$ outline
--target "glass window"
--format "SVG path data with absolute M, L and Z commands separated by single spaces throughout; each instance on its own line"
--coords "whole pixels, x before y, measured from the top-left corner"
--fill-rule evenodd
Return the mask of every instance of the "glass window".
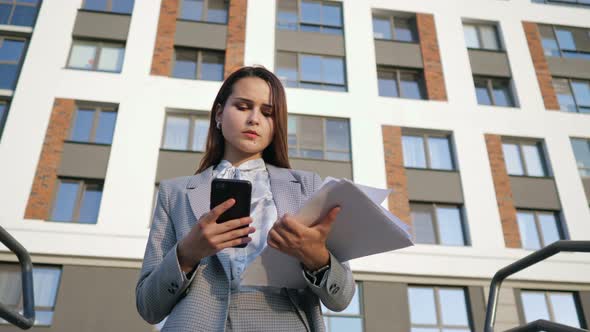
M 564 28 L 555 28 L 555 32 L 557 39 L 559 45 L 562 50 L 576 50 L 576 45 L 574 39 L 573 32 Z
M 425 168 L 447 170 L 454 170 L 450 145 L 449 137 L 426 135 L 419 136 L 407 135 L 403 135 L 402 140 L 404 163 L 404 167 L 419 168 Z
M 471 24 L 463 24 L 464 37 L 466 41 L 466 44 L 468 48 L 480 48 L 480 43 L 476 26 Z
M 466 244 L 464 235 L 460 208 L 453 206 L 437 206 L 436 211 L 440 237 L 440 244 L 444 245 L 463 246 Z
M 399 95 L 398 93 L 399 89 L 397 79 L 397 73 L 389 71 L 379 70 L 378 73 L 378 86 L 379 96 L 390 97 L 398 97 Z
M 568 79 L 553 78 L 552 82 L 553 82 L 554 91 L 555 91 L 561 111 L 570 112 L 577 112 L 577 107 L 570 86 Z
M 400 78 L 400 86 L 401 96 L 406 98 L 413 99 L 425 99 L 422 87 L 421 76 L 416 72 L 401 72 L 399 76 Z
M 478 104 L 483 105 L 493 105 L 491 95 L 490 97 L 490 92 L 488 88 L 488 83 L 485 79 L 475 78 L 474 79 L 475 88 Z
M 49 266 L 37 265 L 33 269 L 33 284 L 35 319 L 34 325 L 39 326 L 48 326 L 52 324 L 54 310 L 61 277 L 61 268 Z M 22 314 L 23 306 L 20 265 L 14 264 L 8 264 L 4 263 L 0 265 L 0 302 L 8 306 L 9 308 L 17 310 Z M 8 324 L 5 320 L 0 319 L 0 324 Z
M 120 72 L 122 68 L 124 56 L 124 46 L 119 44 L 107 43 L 91 41 L 73 40 L 70 56 L 68 63 L 68 68 L 82 69 L 99 71 L 116 72 Z
M 227 4 L 229 2 L 222 0 L 208 0 L 208 5 L 209 5 L 207 13 L 207 21 L 210 22 L 220 23 L 224 24 L 227 23 L 227 16 L 228 11 Z
M 425 205 L 411 204 L 411 213 L 412 227 L 414 234 L 414 242 L 422 244 L 436 244 L 436 237 L 432 212 L 429 206 Z
M 538 143 L 517 143 L 505 142 L 503 145 L 504 158 L 507 170 L 509 175 L 544 176 L 547 176 L 547 168 L 543 157 L 542 146 Z
M 283 84 L 289 87 L 295 87 L 317 89 L 336 91 L 346 91 L 345 65 L 343 58 L 318 55 L 289 53 L 285 52 L 278 52 L 276 59 L 277 66 L 276 73 L 278 77 L 282 80 Z
M 524 170 L 520 156 L 519 147 L 517 144 L 503 143 L 502 148 L 503 146 L 503 154 L 508 174 L 513 175 L 524 175 Z
M 172 73 L 172 77 L 181 78 L 218 81 L 222 81 L 224 76 L 224 52 L 208 51 L 196 49 L 178 48 L 175 51 L 175 58 L 174 67 Z
M 400 41 L 413 42 L 417 42 L 418 38 L 417 37 L 416 24 L 414 19 L 408 18 L 394 17 L 394 39 Z
M 390 18 L 381 17 L 373 16 L 373 31 L 375 39 L 385 39 L 389 40 L 393 39 L 391 22 Z
M 539 29 L 542 39 L 542 43 L 545 55 L 550 56 L 575 58 L 590 59 L 590 52 L 583 49 L 579 49 L 576 41 L 583 43 L 590 42 L 589 30 L 584 28 L 544 25 L 539 25 Z
M 515 107 L 515 102 L 510 85 L 510 79 L 502 78 L 474 76 L 474 82 L 478 104 L 483 105 L 492 105 L 510 107 Z
M 75 120 L 74 125 L 71 131 L 70 139 L 74 141 L 86 142 L 90 142 L 95 113 L 94 109 L 78 109 L 75 115 Z
M 411 330 L 413 332 L 434 331 L 432 332 L 445 331 L 471 331 L 470 312 L 467 303 L 466 294 L 464 288 L 454 287 L 436 287 L 410 286 L 408 289 L 408 299 L 410 312 Z
M 8 104 L 5 102 L 1 100 L 0 101 L 0 137 L 2 136 L 4 125 L 5 124 L 8 112 Z
M 298 17 L 297 0 L 281 0 L 277 2 L 278 9 L 277 18 L 277 28 L 281 30 L 298 30 Z
M 18 75 L 24 54 L 25 43 L 25 39 L 14 39 L 0 36 L 0 89 L 15 90 Z
M 51 221 L 72 222 L 76 222 L 90 224 L 96 224 L 99 210 L 103 187 L 102 181 L 90 180 L 58 179 L 56 195 L 51 216 Z
M 499 41 L 499 36 L 498 31 L 496 26 L 491 24 L 486 24 L 464 23 L 463 25 L 464 35 L 466 42 L 467 47 L 476 49 L 499 50 L 501 49 Z
M 556 212 L 537 211 L 517 210 L 517 219 L 521 241 L 522 248 L 532 250 L 537 250 L 556 241 L 564 238 L 559 219 Z
M 577 138 L 572 138 L 571 142 L 580 176 L 585 177 L 590 177 L 590 140 Z
M 204 4 L 204 0 L 183 0 L 181 4 L 181 8 L 179 18 L 181 19 L 199 21 L 203 20 Z
M 531 322 L 539 319 L 543 319 L 552 321 L 577 328 L 581 328 L 580 308 L 575 292 L 551 291 L 529 290 L 523 290 L 520 292 L 523 309 L 526 322 Z
M 572 80 L 571 83 L 573 92 L 578 109 L 579 113 L 590 113 L 590 81 L 576 80 Z
M 220 0 L 182 0 L 180 10 L 179 18 L 181 19 L 195 21 L 201 21 L 215 23 L 226 24 L 228 19 L 228 1 Z
M 423 137 L 417 136 L 410 136 L 404 135 L 402 138 L 404 165 L 405 167 L 418 168 L 427 168 L 425 153 Z
M 209 126 L 209 120 L 206 116 L 194 115 L 168 114 L 166 117 L 165 129 L 162 148 L 165 149 L 191 151 L 204 151 L 205 149 Z
M 320 82 L 322 81 L 322 57 L 313 55 L 300 55 L 301 67 L 301 78 L 303 81 Z
M 556 40 L 553 28 L 551 26 L 543 25 L 538 25 L 542 40 L 542 44 L 544 51 L 545 56 L 559 56 L 561 55 L 559 47 Z
M 194 128 L 192 148 L 195 151 L 205 151 L 208 132 L 209 126 L 209 121 L 206 119 L 200 119 L 196 118 L 198 119 L 194 119 Z
M 457 206 L 442 204 L 411 203 L 410 206 L 412 223 L 412 227 L 414 234 L 414 239 L 416 243 L 425 244 L 434 244 L 458 246 L 466 246 L 466 239 L 462 217 L 461 208 Z
M 111 144 L 112 142 L 115 126 L 117 116 L 117 112 L 108 111 L 106 112 L 100 112 L 96 131 L 95 136 L 95 142 L 103 144 Z
M 276 75 L 282 82 L 284 86 L 291 87 L 297 87 L 298 85 L 297 54 L 291 53 L 279 52 L 276 59 L 277 63 Z
M 360 299 L 362 296 L 362 290 L 361 283 L 357 282 L 356 285 L 356 291 L 348 307 L 342 311 L 338 312 L 331 311 L 322 304 L 323 319 L 326 326 L 326 332 L 338 332 L 342 331 L 351 332 L 363 332 L 363 308 Z
M 289 115 L 288 120 L 288 134 L 289 156 L 294 157 L 329 160 L 346 161 L 350 161 L 351 157 L 349 122 L 344 119 L 312 117 L 314 116 Z
M 343 21 L 341 4 L 337 2 L 316 0 L 279 0 L 277 7 L 277 28 L 284 30 L 297 30 L 311 32 L 316 32 L 330 34 L 342 34 L 342 29 Z
M 175 55 L 175 59 L 173 71 L 172 76 L 178 78 L 196 79 L 197 75 L 198 54 L 199 53 L 184 49 L 176 49 L 174 53 Z
M 39 4 L 39 0 L 2 0 L 0 3 L 0 24 L 7 25 L 11 25 L 33 27 L 37 16 Z
M 400 69 L 391 67 L 380 67 L 376 68 L 378 72 L 379 94 L 381 96 L 398 97 L 412 99 L 425 99 L 426 97 L 425 89 L 423 79 L 423 75 L 421 71 L 415 70 Z
M 223 53 L 215 52 L 204 52 L 203 50 L 202 54 L 201 75 L 200 79 L 204 80 L 221 81 L 223 80 L 224 72 L 224 57 Z
M 451 149 L 449 139 L 445 137 L 428 137 L 429 150 L 430 156 L 431 168 L 435 169 L 439 169 L 450 170 L 454 169 L 452 160 L 451 155 Z
M 78 107 L 74 116 L 72 128 L 70 132 L 70 140 L 80 142 L 106 144 L 112 144 L 113 135 L 116 122 L 117 114 L 116 112 L 109 108 L 95 107 Z
M 127 14 L 131 14 L 132 10 L 133 10 L 134 0 L 84 0 L 83 6 L 82 8 L 86 10 L 101 11 L 120 13 Z
M 527 172 L 527 176 L 545 176 L 546 174 L 544 168 L 544 164 L 542 160 L 540 148 L 537 144 L 521 144 L 523 154 Z

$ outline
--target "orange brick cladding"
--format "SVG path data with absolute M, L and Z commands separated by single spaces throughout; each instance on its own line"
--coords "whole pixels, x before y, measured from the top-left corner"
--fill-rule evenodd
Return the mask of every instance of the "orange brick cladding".
M 224 70 L 224 79 L 234 71 L 244 65 L 245 32 L 246 28 L 247 0 L 231 0 L 229 4 L 226 48 Z
M 174 43 L 176 28 L 176 19 L 178 15 L 179 7 L 179 0 L 162 0 L 161 5 L 156 39 L 151 69 L 151 75 L 170 76 L 172 68 L 171 69 L 174 51 Z
M 437 37 L 433 14 L 425 14 L 417 13 L 417 28 L 420 41 L 420 45 L 424 68 L 424 75 L 428 99 L 433 100 L 446 101 L 447 99 L 446 91 Z
M 537 23 L 527 22 L 523 22 L 523 26 L 527 40 L 533 63 L 544 102 L 545 108 L 549 110 L 559 110 L 559 106 L 552 82 L 552 75 L 551 75 L 541 42 L 541 38 Z
M 57 177 L 57 172 L 60 162 L 63 150 L 64 143 L 75 109 L 75 101 L 70 99 L 61 99 L 57 98 L 54 102 L 53 108 L 39 160 L 25 214 L 25 219 L 40 219 L 45 220 L 49 219 L 51 201 L 55 189 Z
M 383 125 L 382 129 L 387 185 L 388 188 L 392 188 L 393 192 L 388 196 L 388 206 L 389 210 L 407 224 L 411 226 L 410 208 L 407 184 L 407 179 L 403 162 L 402 139 L 402 132 L 400 127 Z
M 500 136 L 486 133 L 485 138 L 493 179 L 501 222 L 506 247 L 513 248 L 521 248 L 521 241 L 517 221 L 516 209 L 514 205 L 512 194 L 510 181 L 505 164 L 502 147 L 502 140 Z

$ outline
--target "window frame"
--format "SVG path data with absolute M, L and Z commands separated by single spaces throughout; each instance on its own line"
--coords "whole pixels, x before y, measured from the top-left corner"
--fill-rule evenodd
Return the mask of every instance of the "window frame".
M 485 22 L 463 22 L 463 29 L 465 29 L 465 25 L 468 25 L 474 27 L 476 31 L 476 33 L 480 47 L 478 48 L 470 47 L 466 45 L 468 50 L 480 50 L 494 52 L 505 52 L 503 43 L 501 41 L 499 28 L 497 24 L 488 22 L 484 23 Z M 483 46 L 483 40 L 482 27 L 492 27 L 494 30 L 494 37 L 498 47 L 497 49 L 491 48 L 487 48 Z
M 122 73 L 125 60 L 126 47 L 126 43 L 116 42 L 105 40 L 98 40 L 83 38 L 73 38 L 71 44 L 69 53 L 66 64 L 65 68 L 72 70 L 78 70 L 91 71 L 105 73 Z M 123 57 L 120 70 L 118 71 L 114 71 L 99 69 L 98 68 L 100 61 L 100 55 L 102 48 L 110 46 L 120 46 L 123 52 Z M 70 67 L 70 63 L 73 52 L 74 47 L 76 43 L 81 43 L 86 45 L 90 45 L 95 47 L 94 58 L 94 62 L 92 68 L 88 68 Z
M 585 322 L 578 291 L 560 290 L 535 289 L 531 288 L 519 288 L 517 290 L 518 296 L 516 297 L 517 307 L 520 319 L 522 324 L 526 324 L 526 320 L 524 303 L 523 298 L 523 293 L 542 293 L 545 300 L 545 306 L 546 306 L 550 321 L 555 322 L 555 311 L 553 307 L 553 304 L 550 298 L 550 294 L 571 294 L 576 308 L 576 312 L 578 320 L 579 326 L 586 329 Z
M 111 144 L 95 142 L 96 138 L 96 130 L 99 124 L 100 114 L 104 112 L 106 113 L 110 112 L 115 113 L 118 118 L 118 109 L 116 106 L 102 105 L 90 105 L 81 103 L 76 105 L 75 111 L 73 115 L 68 129 L 66 142 L 70 142 L 77 143 L 98 145 L 111 146 L 114 137 L 111 138 Z M 80 141 L 72 139 L 72 135 L 75 128 L 75 125 L 80 109 L 92 110 L 94 114 L 93 115 L 92 126 L 89 135 L 89 141 Z M 115 121 L 115 129 L 116 127 L 116 119 Z M 113 133 L 114 136 L 114 130 Z
M 590 52 L 585 51 L 577 49 L 573 49 L 563 48 L 557 36 L 557 29 L 567 30 L 575 35 L 575 33 L 570 29 L 581 29 L 585 30 L 590 40 L 590 29 L 582 27 L 572 27 L 560 25 L 542 24 L 542 26 L 549 28 L 551 31 L 551 36 L 557 45 L 557 49 L 559 53 L 558 57 L 565 58 L 573 58 L 566 55 L 569 54 L 580 54 L 588 56 L 590 59 Z M 559 1 L 559 3 L 566 4 L 572 4 L 571 2 Z M 543 35 L 540 30 L 539 32 L 541 36 L 541 42 L 543 39 Z M 545 54 L 545 49 L 543 46 L 544 56 L 553 56 Z M 590 7 L 590 4 L 584 6 Z
M 226 0 L 221 1 L 226 5 L 225 10 L 226 14 L 226 18 L 224 23 L 212 21 L 207 20 L 209 9 L 210 9 L 209 4 L 210 0 L 203 0 L 203 8 L 202 12 L 201 19 L 197 20 L 188 18 L 184 18 L 181 16 L 183 12 L 185 3 L 188 0 L 180 0 L 177 20 L 191 22 L 201 22 L 211 24 L 227 25 L 229 20 L 229 2 Z
M 195 120 L 202 119 L 206 120 L 210 126 L 209 115 L 204 113 L 186 113 L 175 111 L 170 111 L 166 112 L 164 122 L 164 128 L 161 139 L 160 150 L 172 151 L 193 152 L 202 153 L 206 150 L 193 150 L 192 147 L 194 138 L 195 130 Z M 164 146 L 166 135 L 167 130 L 168 120 L 170 116 L 175 117 L 189 118 L 189 125 L 187 143 L 187 147 L 191 147 L 184 149 L 175 149 L 165 148 Z
M 287 87 L 287 81 L 283 82 L 281 79 L 281 82 L 285 87 L 305 89 L 326 91 L 335 92 L 348 92 L 348 82 L 346 61 L 346 57 L 337 56 L 320 54 L 316 54 L 304 52 L 299 52 L 283 51 L 277 50 L 275 54 L 275 63 L 277 63 L 278 54 L 293 55 L 293 53 L 296 57 L 296 63 L 297 77 L 295 82 L 296 86 Z M 302 75 L 301 57 L 306 55 L 311 56 L 316 56 L 320 57 L 322 61 L 321 65 L 323 66 L 323 60 L 326 58 L 334 58 L 342 60 L 343 68 L 343 74 L 344 83 L 342 84 L 331 83 L 323 81 L 310 81 L 301 79 Z M 317 86 L 322 88 L 314 88 L 303 86 L 301 84 L 308 84 Z M 327 89 L 327 87 L 343 88 L 343 90 L 335 90 Z
M 590 4 L 583 3 L 578 0 L 574 0 L 567 1 L 565 0 L 537 0 L 537 2 L 540 2 L 545 4 L 549 4 L 566 5 L 577 7 L 590 7 Z
M 582 141 L 588 146 L 588 150 L 590 151 L 590 140 L 589 138 L 577 137 L 570 137 L 570 144 L 572 147 L 572 152 L 574 153 L 574 157 L 576 161 L 576 165 L 581 178 L 583 179 L 590 178 L 590 166 L 589 164 L 586 168 L 582 163 L 582 167 L 578 164 L 578 160 L 573 146 L 573 140 Z M 584 172 L 589 175 L 583 175 L 582 172 Z M 0 133 L 2 128 L 0 122 Z M 589 151 L 589 155 L 590 157 L 590 153 Z
M 590 114 L 590 105 L 586 106 L 580 106 L 573 88 L 572 83 L 575 81 L 587 83 L 590 87 L 590 80 L 573 78 L 568 77 L 556 76 L 552 76 L 552 87 L 555 91 L 555 80 L 566 80 L 569 92 L 572 97 L 574 104 L 576 108 L 576 113 L 581 114 Z M 560 107 L 560 111 L 564 112 L 573 113 L 568 111 L 561 108 L 561 103 L 560 105 L 558 99 L 558 103 Z M 583 112 L 579 109 L 582 107 L 588 110 L 587 112 Z
M 324 308 L 328 310 L 322 310 L 323 319 L 332 317 L 339 318 L 358 318 L 361 323 L 361 331 L 365 331 L 365 325 L 364 327 L 365 317 L 365 309 L 364 292 L 363 285 L 362 281 L 356 281 L 356 291 L 355 295 L 358 294 L 357 298 L 359 307 L 359 314 L 351 314 L 339 312 L 335 312 L 330 310 L 328 308 Z M 324 325 L 326 326 L 326 332 L 335 332 L 330 330 L 330 327 L 328 323 L 324 321 Z M 323 308 L 324 307 L 322 303 Z
M 478 105 L 487 106 L 507 107 L 512 108 L 517 108 L 516 95 L 512 85 L 512 78 L 498 77 L 489 76 L 481 75 L 473 75 L 474 85 L 474 90 L 478 89 L 476 83 L 478 81 L 485 81 L 486 90 L 489 98 L 492 104 L 480 104 L 476 94 L 476 100 L 478 101 Z M 510 96 L 511 105 L 498 105 L 494 93 L 494 89 L 493 85 L 494 81 L 499 82 L 503 81 L 507 83 L 507 88 Z
M 131 0 L 129 1 L 133 1 L 133 5 L 131 7 L 131 11 L 129 12 L 117 12 L 113 11 L 113 2 L 118 1 L 122 1 L 120 0 L 105 0 L 106 2 L 106 7 L 104 10 L 100 10 L 84 8 L 88 0 L 83 0 L 81 7 L 80 6 L 81 10 L 92 12 L 97 12 L 108 13 L 124 15 L 132 15 L 133 11 L 135 7 L 135 0 Z
M 545 210 L 535 209 L 530 209 L 516 208 L 517 216 L 516 221 L 519 228 L 519 237 L 521 236 L 519 224 L 518 219 L 518 213 L 526 213 L 533 214 L 535 224 L 535 228 L 540 244 L 540 248 L 534 249 L 525 248 L 521 242 L 521 249 L 528 250 L 537 250 L 545 247 L 552 243 L 546 243 L 545 239 L 545 235 L 543 234 L 541 224 L 539 218 L 539 214 L 553 214 L 556 223 L 556 227 L 558 231 L 559 235 L 559 240 L 566 240 L 569 238 L 565 229 L 565 226 L 562 220 L 560 211 Z
M 3 114 L 0 114 L 0 140 L 1 140 L 3 133 L 4 128 L 7 121 L 8 115 L 10 108 L 10 100 L 0 98 L 0 105 L 4 105 L 4 110 Z
M 409 136 L 418 137 L 422 138 L 423 149 L 425 155 L 426 167 L 424 168 L 408 166 L 405 166 L 405 159 L 404 162 L 404 168 L 410 169 L 425 170 L 441 171 L 452 172 L 458 172 L 457 163 L 455 158 L 455 154 L 453 142 L 453 137 L 452 133 L 436 132 L 426 132 L 407 130 L 409 131 L 402 132 L 402 154 L 403 152 L 403 136 Z M 430 145 L 429 138 L 443 138 L 447 140 L 449 145 L 449 151 L 452 169 L 441 169 L 432 167 L 432 161 L 430 155 Z
M 398 15 L 392 14 L 394 15 L 379 14 L 373 13 L 372 19 L 378 18 L 379 19 L 388 20 L 390 25 L 390 32 L 392 37 L 391 39 L 383 38 L 375 38 L 375 31 L 373 31 L 373 39 L 378 40 L 393 41 L 397 42 L 406 43 L 416 44 L 420 42 L 419 34 L 418 32 L 416 18 L 415 16 L 404 16 Z M 395 22 L 400 19 L 410 21 L 412 25 L 413 31 L 412 29 L 413 40 L 409 41 L 405 40 L 397 39 L 397 32 L 395 28 Z
M 310 150 L 301 147 L 299 138 L 303 133 L 298 119 L 302 117 L 313 118 L 319 118 L 322 122 L 322 145 L 321 149 L 318 148 L 313 150 L 322 151 L 323 158 L 314 158 L 298 156 L 288 156 L 291 158 L 314 160 L 320 160 L 334 162 L 352 163 L 352 149 L 350 136 L 350 120 L 347 118 L 325 117 L 308 115 L 294 114 L 289 114 L 287 120 L 292 117 L 296 123 L 296 131 L 295 135 L 296 141 L 295 147 L 287 144 L 288 151 L 290 147 L 294 149 L 299 156 L 301 150 Z M 349 140 L 348 142 L 349 150 L 337 150 L 327 149 L 327 120 L 334 120 L 346 122 L 348 127 L 348 132 Z M 327 159 L 325 155 L 330 152 L 339 153 L 348 153 L 348 160 Z
M 417 328 L 436 329 L 440 331 L 447 329 L 464 329 L 467 327 L 471 332 L 475 331 L 473 317 L 472 309 L 470 306 L 470 301 L 467 287 L 461 286 L 456 286 L 415 284 L 412 283 L 407 285 L 407 295 L 409 312 L 411 313 L 410 300 L 410 288 L 427 288 L 433 290 L 436 319 L 436 325 L 422 324 L 416 324 L 412 322 L 411 317 L 408 317 L 410 325 L 410 330 L 413 328 Z M 467 310 L 466 314 L 468 321 L 468 326 L 456 325 L 445 325 L 442 320 L 442 315 L 440 293 L 441 288 L 443 290 L 447 289 L 454 290 L 461 290 L 463 294 L 465 302 L 465 307 Z
M 552 173 L 550 172 L 549 161 L 546 157 L 546 153 L 544 143 L 542 140 L 526 140 L 510 138 L 502 138 L 502 145 L 506 144 L 510 144 L 517 145 L 521 165 L 522 165 L 524 174 L 521 175 L 517 174 L 509 174 L 507 166 L 506 167 L 507 174 L 510 176 L 522 177 L 541 178 L 552 178 Z M 543 175 L 539 176 L 531 175 L 529 174 L 529 170 L 524 156 L 524 152 L 523 145 L 532 145 L 532 144 L 536 145 L 539 153 L 539 157 L 541 161 L 543 171 Z M 502 151 L 504 160 L 506 165 L 506 156 L 504 155 L 504 151 Z
M 16 88 L 17 83 L 18 85 L 18 80 L 27 51 L 28 45 L 28 39 L 23 37 L 8 35 L 4 34 L 0 34 L 0 48 L 6 39 L 18 41 L 23 41 L 23 48 L 18 60 L 16 61 L 0 61 L 0 65 L 13 65 L 17 67 L 16 74 L 14 80 L 14 87 L 8 90 L 14 91 Z
M 18 2 L 18 0 L 0 0 L 0 4 L 8 5 L 12 5 L 10 13 L 8 17 L 6 25 L 15 26 L 23 26 L 21 25 L 16 25 L 12 23 L 12 19 L 14 18 L 14 13 L 17 6 L 21 6 L 32 7 L 36 8 L 37 10 L 35 14 L 35 18 L 32 20 L 35 22 L 38 16 L 39 12 L 39 6 L 42 0 L 38 0 L 37 3 L 33 4 L 24 2 Z M 28 27 L 34 27 L 35 23 L 34 22 L 32 26 L 25 26 Z
M 171 62 L 171 78 L 180 79 L 196 80 L 200 80 L 214 82 L 219 82 L 223 81 L 223 77 L 225 73 L 225 53 L 222 51 L 206 49 L 189 47 L 175 46 L 173 49 L 173 54 Z M 197 59 L 195 77 L 193 78 L 189 78 L 173 76 L 174 70 L 177 60 L 177 50 L 188 52 L 197 52 L 196 57 Z M 213 80 L 203 79 L 202 76 L 203 52 L 208 53 L 216 53 L 216 55 L 223 55 L 222 72 L 222 80 Z
M 414 100 L 428 100 L 424 71 L 421 69 L 414 68 L 398 67 L 378 65 L 377 68 L 377 76 L 379 80 L 379 73 L 385 73 L 394 74 L 395 76 L 397 92 L 397 96 L 389 96 L 379 95 L 379 97 L 392 98 L 398 98 Z M 417 82 L 419 87 L 421 98 L 410 98 L 402 95 L 401 80 L 401 74 L 410 74 L 415 75 L 419 78 Z
M 342 3 L 338 1 L 314 0 L 320 3 L 320 18 L 322 18 L 322 11 L 325 3 L 329 3 L 333 5 L 338 5 L 340 10 L 340 14 L 342 21 L 342 25 L 340 26 L 320 23 L 321 24 L 306 22 L 302 23 L 302 9 L 301 2 L 306 0 L 285 0 L 288 1 L 294 1 L 296 4 L 297 19 L 296 26 L 296 30 L 282 29 L 279 28 L 278 13 L 279 15 L 280 6 L 278 3 L 283 0 L 278 0 L 277 2 L 275 17 L 275 29 L 278 30 L 292 31 L 305 32 L 310 32 L 301 30 L 301 25 L 317 27 L 320 29 L 315 33 L 319 33 L 331 35 L 335 35 L 344 36 L 344 16 Z M 327 29 L 339 30 L 338 34 L 323 31 Z
M 100 204 L 99 206 L 97 215 L 97 219 L 95 223 L 85 223 L 79 221 L 81 207 L 85 193 L 89 187 L 97 187 L 101 189 L 101 205 L 102 203 L 102 194 L 104 194 L 104 180 L 100 179 L 95 179 L 75 177 L 65 176 L 58 176 L 55 182 L 54 190 L 52 195 L 51 204 L 51 209 L 49 217 L 46 221 L 87 225 L 96 225 L 98 222 L 98 213 L 100 213 Z M 75 183 L 78 185 L 74 207 L 72 214 L 72 220 L 67 221 L 57 220 L 53 220 L 53 212 L 58 199 L 59 187 L 62 182 Z
M 415 201 L 410 201 L 410 218 L 412 211 L 418 211 L 427 212 L 430 214 L 433 225 L 435 239 L 435 243 L 432 244 L 428 243 L 421 243 L 417 242 L 415 244 L 426 245 L 431 245 L 453 247 L 470 247 L 471 245 L 469 238 L 464 208 L 464 205 L 460 204 L 430 202 Z M 454 245 L 441 243 L 441 239 L 440 224 L 438 218 L 437 209 L 438 207 L 445 208 L 455 208 L 459 211 L 460 224 L 462 231 L 463 245 Z M 412 226 L 412 240 L 416 241 L 416 234 Z M 418 206 L 418 209 L 414 208 Z

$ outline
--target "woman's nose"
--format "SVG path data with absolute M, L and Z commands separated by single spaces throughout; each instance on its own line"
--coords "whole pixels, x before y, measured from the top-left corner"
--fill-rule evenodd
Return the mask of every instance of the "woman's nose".
M 249 113 L 248 119 L 248 123 L 255 124 L 259 124 L 259 117 L 261 116 L 261 112 L 259 108 L 253 108 L 253 111 Z

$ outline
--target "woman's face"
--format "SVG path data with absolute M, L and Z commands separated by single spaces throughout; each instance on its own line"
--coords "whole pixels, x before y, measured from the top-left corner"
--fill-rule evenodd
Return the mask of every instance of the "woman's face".
M 216 117 L 216 121 L 221 122 L 221 129 L 225 142 L 224 158 L 236 160 L 262 155 L 262 151 L 271 143 L 274 135 L 273 109 L 270 98 L 270 88 L 267 82 L 260 78 L 256 77 L 245 77 L 234 83 L 232 92 L 225 104 L 223 110 L 217 112 Z

